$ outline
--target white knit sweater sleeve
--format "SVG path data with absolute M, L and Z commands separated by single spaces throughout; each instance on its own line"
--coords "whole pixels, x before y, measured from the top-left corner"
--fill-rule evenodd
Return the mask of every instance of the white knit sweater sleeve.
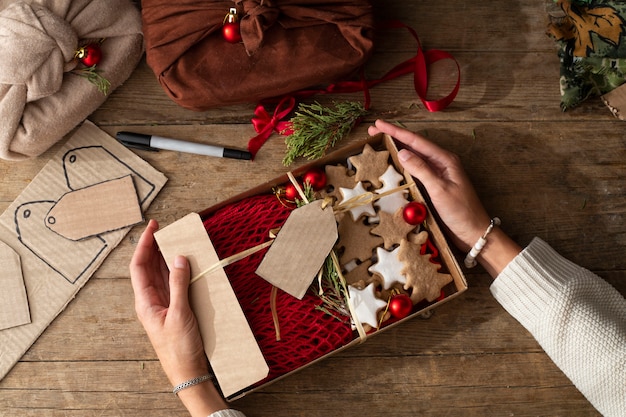
M 245 415 L 241 412 L 237 410 L 231 409 L 227 409 L 223 410 L 220 410 L 216 412 L 209 415 L 208 417 L 245 417 Z
M 532 334 L 549 356 L 599 412 L 605 416 L 626 417 L 626 300 L 615 288 L 596 275 L 563 258 L 542 240 L 535 238 L 528 247 L 509 264 L 495 280 L 491 287 L 491 292 L 500 304 Z

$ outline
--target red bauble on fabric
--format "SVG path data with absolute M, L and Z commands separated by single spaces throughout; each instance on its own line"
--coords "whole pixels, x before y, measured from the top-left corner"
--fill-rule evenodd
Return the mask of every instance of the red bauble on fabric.
M 227 42 L 232 43 L 237 43 L 242 41 L 240 30 L 240 22 L 232 22 L 230 23 L 225 23 L 222 28 L 222 33 L 223 37 Z
M 425 219 L 427 215 L 427 210 L 424 204 L 414 201 L 409 203 L 404 207 L 403 212 L 403 218 L 408 224 L 415 225 L 421 224 Z
M 91 43 L 82 47 L 76 52 L 76 56 L 83 65 L 90 67 L 97 65 L 101 61 L 102 55 L 102 51 L 100 45 L 97 43 Z
M 225 16 L 223 25 L 222 30 L 222 35 L 225 40 L 230 43 L 237 43 L 242 41 L 239 19 L 236 8 L 230 8 L 229 13 Z
M 405 294 L 397 294 L 392 296 L 389 302 L 389 311 L 393 317 L 400 319 L 407 317 L 411 312 L 413 308 L 413 303 L 409 296 Z
M 326 186 L 327 179 L 325 173 L 322 169 L 318 168 L 312 168 L 304 174 L 302 178 L 304 183 L 309 182 L 312 188 L 316 191 L 320 190 Z

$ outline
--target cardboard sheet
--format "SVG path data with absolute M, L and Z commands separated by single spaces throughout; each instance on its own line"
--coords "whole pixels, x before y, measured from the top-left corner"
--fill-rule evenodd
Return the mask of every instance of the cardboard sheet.
M 21 263 L 19 255 L 10 247 L 0 240 L 0 265 L 3 271 L 0 277 L 0 286 L 2 289 L 0 292 L 0 330 L 30 323 L 30 313 L 21 268 Z
M 261 352 L 223 268 L 218 268 L 192 283 L 190 290 L 190 304 L 197 318 L 206 353 L 223 395 L 228 397 L 259 381 L 268 375 L 269 369 Z M 162 229 L 155 233 L 155 238 L 169 268 L 176 255 L 185 255 L 189 260 L 192 278 L 202 273 L 219 261 L 218 256 L 198 214 L 192 213 Z
M 52 208 L 63 195 L 96 184 L 131 175 L 142 210 L 146 209 L 167 181 L 165 176 L 90 122 L 86 121 L 47 164 L 0 217 L 0 240 L 9 246 L 19 255 L 31 318 L 31 323 L 0 331 L 0 378 L 3 378 L 52 321 L 76 295 L 108 255 L 123 239 L 130 228 L 100 234 L 78 241 L 67 239 L 48 228 L 44 220 Z M 5 271 L 0 271 L 2 277 Z

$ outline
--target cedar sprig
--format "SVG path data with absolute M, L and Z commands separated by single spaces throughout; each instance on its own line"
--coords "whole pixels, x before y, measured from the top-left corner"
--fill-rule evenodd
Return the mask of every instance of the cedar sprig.
M 347 306 L 345 288 L 340 281 L 341 279 L 333 261 L 330 254 L 326 259 L 322 271 L 321 288 L 318 289 L 317 295 L 323 303 L 315 308 L 329 315 L 342 322 L 347 322 L 350 315 Z
M 293 133 L 285 139 L 287 151 L 282 163 L 286 166 L 290 166 L 298 157 L 304 157 L 310 160 L 324 156 L 328 149 L 332 147 L 352 130 L 356 124 L 367 112 L 362 103 L 358 102 L 351 102 L 333 103 L 333 108 L 324 107 L 317 102 L 310 104 L 299 104 L 298 109 L 290 121 L 290 127 Z
M 96 65 L 92 65 L 94 66 L 77 69 L 73 71 L 78 75 L 83 77 L 96 86 L 97 88 L 102 94 L 107 95 L 110 88 L 110 82 L 106 78 L 101 75 L 99 70 L 96 67 Z

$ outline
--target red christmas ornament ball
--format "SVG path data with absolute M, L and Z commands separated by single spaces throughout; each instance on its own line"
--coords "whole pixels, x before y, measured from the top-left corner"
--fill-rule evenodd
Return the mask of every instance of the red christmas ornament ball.
M 392 296 L 389 302 L 389 311 L 393 317 L 400 319 L 407 317 L 411 312 L 413 308 L 413 303 L 409 296 L 405 294 L 397 294 Z
M 102 56 L 102 51 L 100 45 L 97 43 L 91 43 L 82 47 L 78 50 L 76 55 L 82 64 L 88 67 L 91 67 L 98 64 L 101 60 Z
M 290 183 L 285 186 L 284 193 L 285 198 L 290 201 L 294 201 L 298 196 L 299 194 L 295 186 L 291 183 Z
M 415 225 L 421 224 L 425 219 L 427 215 L 427 210 L 424 204 L 414 201 L 409 203 L 404 207 L 403 212 L 403 218 L 408 224 Z
M 228 22 L 223 24 L 222 31 L 222 35 L 225 40 L 230 43 L 237 43 L 242 41 L 240 30 L 240 23 L 237 21 L 233 22 Z
M 327 180 L 325 172 L 319 168 L 312 168 L 303 175 L 303 181 L 304 183 L 308 182 L 315 191 L 317 191 L 325 187 Z

